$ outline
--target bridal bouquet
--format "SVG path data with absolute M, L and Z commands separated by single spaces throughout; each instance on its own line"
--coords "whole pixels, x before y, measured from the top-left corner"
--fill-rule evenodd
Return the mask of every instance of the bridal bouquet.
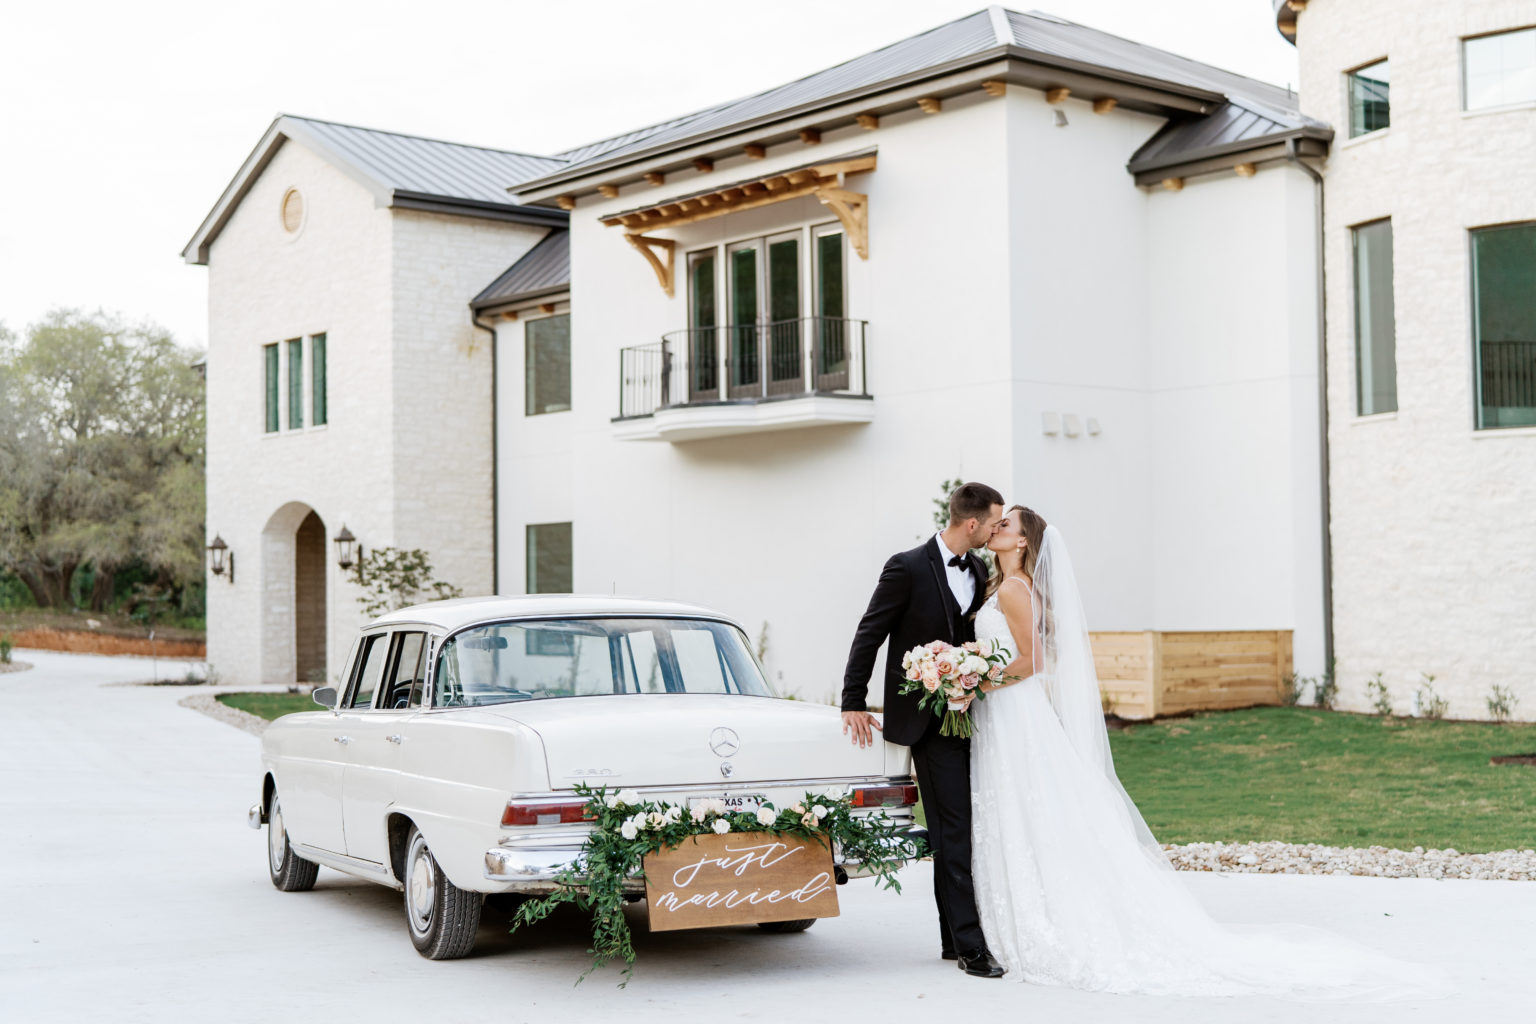
M 943 717 L 940 735 L 970 737 L 973 730 L 966 698 L 982 699 L 985 694 L 979 687 L 983 680 L 999 680 L 1012 655 L 992 642 L 969 642 L 956 647 L 941 640 L 911 649 L 903 658 L 904 679 L 899 692 L 903 694 L 920 692 L 919 708 Z

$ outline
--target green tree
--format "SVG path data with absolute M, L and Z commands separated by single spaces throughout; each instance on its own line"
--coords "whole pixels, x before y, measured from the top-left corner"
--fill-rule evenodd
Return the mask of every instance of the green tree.
M 106 313 L 59 309 L 29 327 L 22 342 L 8 332 L 0 334 L 0 567 L 22 580 L 40 607 L 67 606 L 75 572 L 88 564 L 94 569 L 89 605 L 103 612 L 113 597 L 116 571 L 134 561 L 149 567 L 161 588 L 181 588 L 201 581 L 203 524 L 204 397 L 202 376 L 191 366 L 196 354 L 177 345 L 167 332 L 151 324 L 130 324 Z
M 462 589 L 434 578 L 430 557 L 423 549 L 400 549 L 392 547 L 378 547 L 368 551 L 358 564 L 358 581 L 365 591 L 357 598 L 366 615 L 373 617 L 408 606 L 419 599 L 441 600 L 462 597 Z

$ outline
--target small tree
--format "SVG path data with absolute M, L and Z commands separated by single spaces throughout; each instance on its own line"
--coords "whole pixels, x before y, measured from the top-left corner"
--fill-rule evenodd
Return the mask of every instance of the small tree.
M 392 547 L 377 547 L 367 552 L 358 563 L 358 580 L 365 591 L 357 598 L 365 613 L 371 617 L 408 606 L 424 596 L 434 599 L 449 599 L 463 596 L 460 588 L 434 578 L 429 556 L 423 549 L 400 549 Z
M 940 495 L 932 500 L 935 507 L 933 518 L 936 529 L 942 530 L 948 525 L 950 516 L 949 503 L 950 495 L 965 483 L 964 479 L 957 478 L 940 482 Z

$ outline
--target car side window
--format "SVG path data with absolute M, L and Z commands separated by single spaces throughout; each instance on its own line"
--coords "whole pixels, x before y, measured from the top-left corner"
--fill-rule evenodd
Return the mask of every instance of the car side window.
M 364 709 L 372 706 L 374 694 L 383 676 L 389 650 L 389 634 L 381 634 L 365 637 L 363 650 L 360 657 L 360 667 L 349 698 L 345 706 L 350 709 Z
M 424 675 L 424 656 L 426 634 L 422 632 L 403 632 L 394 635 L 394 656 L 391 661 L 390 683 L 384 699 L 378 706 L 385 709 L 406 709 L 420 704 Z

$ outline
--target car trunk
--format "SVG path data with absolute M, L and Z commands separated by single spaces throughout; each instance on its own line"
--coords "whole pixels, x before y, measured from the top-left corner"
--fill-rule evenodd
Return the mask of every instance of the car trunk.
M 722 784 L 884 776 L 885 768 L 884 743 L 860 749 L 841 733 L 841 717 L 836 708 L 773 698 L 699 694 L 632 694 L 529 701 L 480 709 L 515 720 L 537 732 L 543 742 L 552 790 L 567 790 L 582 782 L 614 788 Z

